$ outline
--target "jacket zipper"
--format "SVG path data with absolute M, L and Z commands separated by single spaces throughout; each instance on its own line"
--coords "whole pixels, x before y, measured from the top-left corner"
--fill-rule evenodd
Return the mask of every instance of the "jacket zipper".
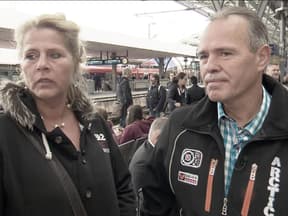
M 251 169 L 249 181 L 246 190 L 243 205 L 242 204 L 241 216 L 248 216 L 249 209 L 250 205 L 255 182 L 257 169 L 258 167 L 256 163 L 252 164 Z
M 218 161 L 217 159 L 212 159 L 210 163 L 210 167 L 208 177 L 207 185 L 206 190 L 205 207 L 205 211 L 209 213 L 211 208 L 211 204 L 213 188 L 213 184 L 214 176 L 216 168 Z
M 228 199 L 225 197 L 224 197 L 222 210 L 221 214 L 223 215 L 227 215 L 227 205 Z

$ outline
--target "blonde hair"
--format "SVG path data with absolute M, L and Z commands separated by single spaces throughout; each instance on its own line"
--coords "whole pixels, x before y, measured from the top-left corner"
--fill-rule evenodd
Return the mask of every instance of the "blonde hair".
M 36 29 L 47 28 L 58 31 L 61 35 L 62 34 L 65 42 L 65 46 L 68 50 L 72 56 L 74 64 L 73 80 L 69 87 L 67 97 L 68 102 L 73 106 L 74 101 L 80 98 L 84 99 L 88 104 L 87 87 L 85 80 L 82 75 L 81 68 L 81 63 L 85 61 L 86 55 L 85 48 L 83 42 L 79 39 L 79 35 L 80 29 L 78 25 L 72 21 L 66 19 L 65 15 L 57 13 L 59 14 L 44 14 L 27 21 L 20 26 L 15 30 L 15 39 L 17 44 L 17 48 L 19 52 L 19 57 L 23 56 L 23 41 L 26 34 L 28 32 L 32 29 Z M 22 82 L 24 81 L 22 77 Z

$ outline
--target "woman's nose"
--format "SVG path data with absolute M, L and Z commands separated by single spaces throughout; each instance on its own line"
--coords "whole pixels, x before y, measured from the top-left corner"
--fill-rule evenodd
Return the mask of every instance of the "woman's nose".
M 37 70 L 47 70 L 49 67 L 48 60 L 46 55 L 40 55 L 40 56 L 37 63 Z

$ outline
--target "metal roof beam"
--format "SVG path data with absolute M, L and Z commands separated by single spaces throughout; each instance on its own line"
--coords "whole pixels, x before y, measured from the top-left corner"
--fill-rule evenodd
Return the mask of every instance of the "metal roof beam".
M 237 2 L 236 0 L 236 5 L 242 7 L 246 7 L 245 0 L 238 0 Z
M 215 11 L 217 11 L 221 10 L 223 6 L 224 0 L 211 0 L 211 2 L 213 6 Z
M 262 18 L 265 12 L 265 10 L 268 4 L 268 0 L 262 0 L 264 1 L 260 1 L 256 12 L 257 12 L 257 15 Z

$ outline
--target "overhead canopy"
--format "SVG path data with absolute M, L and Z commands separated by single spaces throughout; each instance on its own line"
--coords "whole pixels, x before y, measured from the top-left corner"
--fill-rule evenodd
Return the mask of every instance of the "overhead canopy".
M 102 54 L 102 58 L 111 58 L 112 52 L 117 56 L 123 56 L 134 59 L 154 58 L 161 57 L 169 57 L 184 56 L 191 57 L 196 55 L 196 47 L 191 46 L 182 44 L 168 43 L 164 43 L 164 42 L 133 37 L 117 33 L 105 32 L 101 32 L 96 30 L 90 29 L 82 29 L 81 37 L 85 41 L 87 53 L 87 55 L 100 57 Z M 15 42 L 13 39 L 14 30 L 12 29 L 0 27 L 0 48 L 15 48 Z
M 185 56 L 189 57 L 196 56 L 196 47 L 191 46 L 178 43 L 170 43 L 153 40 L 146 39 L 133 37 L 125 35 L 118 33 L 114 33 L 102 32 L 90 29 L 88 30 L 83 29 L 82 33 L 82 37 L 86 43 L 87 47 L 86 48 L 89 55 L 99 56 L 102 51 L 102 56 L 109 55 L 114 52 L 118 56 L 127 56 L 128 53 L 128 58 L 139 59 L 151 58 L 162 57 L 170 57 Z

